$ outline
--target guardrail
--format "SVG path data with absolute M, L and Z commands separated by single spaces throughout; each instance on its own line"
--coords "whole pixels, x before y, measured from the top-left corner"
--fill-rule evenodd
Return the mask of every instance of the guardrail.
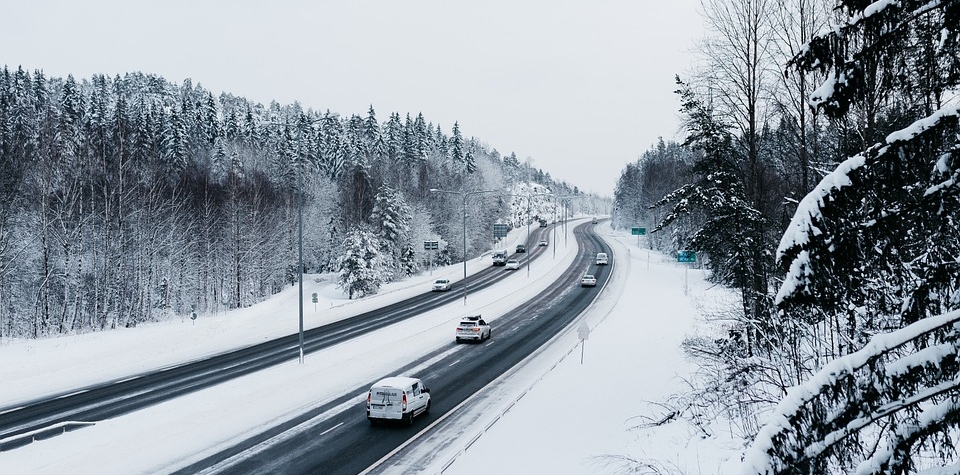
M 7 451 L 27 445 L 35 441 L 48 439 L 77 429 L 94 425 L 94 422 L 71 421 L 66 421 L 52 425 L 52 426 L 11 437 L 0 441 L 0 452 Z

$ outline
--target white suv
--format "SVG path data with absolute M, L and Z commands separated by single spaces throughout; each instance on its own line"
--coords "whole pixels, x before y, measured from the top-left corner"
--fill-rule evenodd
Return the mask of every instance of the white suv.
M 491 327 L 479 315 L 465 317 L 458 325 L 456 329 L 456 342 L 459 343 L 462 341 L 470 340 L 480 342 L 491 337 Z
M 608 263 L 608 257 L 606 253 L 601 252 L 596 255 L 596 265 L 607 265 Z

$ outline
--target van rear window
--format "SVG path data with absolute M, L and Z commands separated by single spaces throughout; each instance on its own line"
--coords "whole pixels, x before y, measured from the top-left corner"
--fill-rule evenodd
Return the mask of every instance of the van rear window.
M 373 390 L 373 398 L 398 398 L 401 396 L 401 392 L 399 389 L 389 388 L 377 388 Z

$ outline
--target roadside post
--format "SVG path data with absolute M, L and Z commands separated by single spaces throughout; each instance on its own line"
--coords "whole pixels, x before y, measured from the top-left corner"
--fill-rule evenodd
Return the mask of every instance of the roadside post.
M 677 262 L 684 264 L 691 264 L 696 262 L 696 255 L 695 251 L 689 250 L 679 250 L 677 253 Z M 684 295 L 687 295 L 688 291 L 688 278 L 687 274 L 689 266 L 684 265 Z
M 312 292 L 312 302 L 314 303 L 315 307 L 315 312 L 317 311 L 318 295 L 315 291 L 313 294 Z
M 646 234 L 646 228 L 644 227 L 632 227 L 631 229 L 631 233 L 632 235 L 636 235 L 637 237 L 638 248 L 640 248 L 640 236 L 645 236 Z
M 638 249 L 642 248 L 641 247 L 640 242 L 640 236 L 646 236 L 646 227 L 631 227 L 631 234 L 637 236 Z M 649 263 L 650 255 L 649 257 L 649 250 L 647 253 L 647 270 L 649 270 Z
M 195 311 L 195 305 L 194 305 L 192 306 L 191 307 L 191 319 L 193 323 L 194 326 L 195 324 L 195 322 L 198 316 L 196 312 Z
M 424 250 L 427 251 L 428 263 L 428 268 L 430 272 L 430 275 L 432 275 L 432 260 L 431 262 L 432 253 L 428 251 L 434 251 L 438 250 L 438 241 L 424 241 Z
M 584 354 L 585 341 L 589 338 L 590 328 L 584 320 L 578 328 L 578 335 L 581 342 L 581 358 L 580 363 L 582 366 Z

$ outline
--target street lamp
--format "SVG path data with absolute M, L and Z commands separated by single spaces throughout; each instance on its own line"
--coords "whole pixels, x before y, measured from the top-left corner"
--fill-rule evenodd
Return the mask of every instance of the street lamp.
M 300 127 L 304 125 L 308 125 L 323 119 L 307 120 L 301 115 L 297 125 L 298 134 L 297 145 L 297 209 L 298 231 L 298 278 L 299 300 L 299 363 L 304 364 L 304 334 L 303 311 L 303 228 L 302 209 L 303 205 L 302 176 L 302 164 L 303 158 L 301 152 L 301 146 Z M 283 123 L 267 122 L 268 125 L 282 126 L 286 128 L 291 125 L 288 123 Z
M 563 219 L 564 236 L 565 240 L 565 247 L 567 244 L 567 205 L 566 201 L 571 198 L 577 199 L 582 198 L 583 195 L 573 194 L 571 195 L 566 195 L 556 196 L 556 199 L 560 200 L 560 199 L 564 200 L 564 204 L 563 211 L 564 212 Z
M 463 295 L 464 305 L 466 305 L 467 289 L 467 253 L 466 224 L 466 201 L 468 196 L 476 194 L 493 193 L 497 190 L 481 190 L 464 192 L 441 190 L 442 189 L 431 188 L 429 191 L 433 193 L 446 193 L 460 196 L 462 199 L 463 223 L 463 280 L 462 284 L 463 288 Z
M 500 194 L 503 196 L 526 197 L 527 201 L 527 236 L 526 243 L 529 244 L 530 239 L 531 204 L 531 198 L 534 196 L 555 196 L 551 193 L 533 193 L 531 194 L 526 194 L 522 195 L 514 194 Z M 527 276 L 530 277 L 530 260 L 529 255 L 526 259 L 527 267 Z

